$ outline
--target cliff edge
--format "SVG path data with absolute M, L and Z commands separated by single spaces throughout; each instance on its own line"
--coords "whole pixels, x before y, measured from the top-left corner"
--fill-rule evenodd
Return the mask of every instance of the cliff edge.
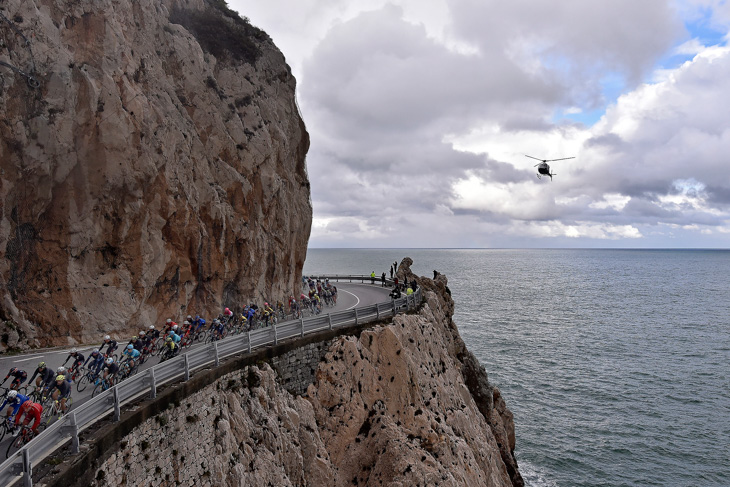
M 311 206 L 305 159 L 310 140 L 296 105 L 295 81 L 282 55 L 266 34 L 230 10 L 222 0 L 7 0 L 0 5 L 0 282 L 0 349 L 94 341 L 107 332 L 130 334 L 146 325 L 190 314 L 216 315 L 223 305 L 250 299 L 269 299 L 287 294 L 299 281 L 311 225 Z
M 524 486 L 514 458 L 514 421 L 498 390 L 489 385 L 485 371 L 466 348 L 452 319 L 453 305 L 444 275 L 435 280 L 417 279 L 425 289 L 425 302 L 417 313 L 397 315 L 393 320 L 365 328 L 357 335 L 345 335 L 332 339 L 315 367 L 314 379 L 304 395 L 293 395 L 284 388 L 275 370 L 266 361 L 223 374 L 213 382 L 203 375 L 197 392 L 166 404 L 154 403 L 146 420 L 126 430 L 123 418 L 116 448 L 103 452 L 92 444 L 85 460 L 75 460 L 61 453 L 64 463 L 77 462 L 76 470 L 54 479 L 42 479 L 46 485 L 67 485 L 71 479 L 84 486 L 149 485 L 162 486 L 185 485 L 216 486 L 260 485 L 343 486 L 351 485 L 428 486 Z M 96 437 L 109 439 L 113 432 L 101 430 Z M 143 405 L 133 408 L 139 416 L 146 411 Z

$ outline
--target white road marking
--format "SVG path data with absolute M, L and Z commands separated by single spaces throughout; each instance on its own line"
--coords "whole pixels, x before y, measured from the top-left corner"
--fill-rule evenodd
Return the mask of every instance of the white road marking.
M 19 359 L 14 360 L 14 362 L 23 362 L 39 358 L 39 357 L 43 357 L 44 354 L 37 354 L 39 355 L 34 355 L 27 358 Z
M 339 292 L 343 292 L 347 293 L 351 295 L 356 298 L 356 303 L 352 306 L 345 309 L 349 310 L 356 307 L 360 302 L 359 298 L 353 293 L 343 289 L 341 289 L 337 291 Z

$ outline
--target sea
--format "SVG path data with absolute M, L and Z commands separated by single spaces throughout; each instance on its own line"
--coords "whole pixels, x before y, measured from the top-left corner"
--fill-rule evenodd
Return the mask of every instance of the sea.
M 388 272 L 392 263 L 410 256 L 414 273 L 432 278 L 434 269 L 446 275 L 456 304 L 455 319 L 464 342 L 486 368 L 490 383 L 498 387 L 514 415 L 517 439 L 515 453 L 526 486 L 539 487 L 730 486 L 730 250 L 488 249 L 309 249 L 303 273 L 364 274 Z

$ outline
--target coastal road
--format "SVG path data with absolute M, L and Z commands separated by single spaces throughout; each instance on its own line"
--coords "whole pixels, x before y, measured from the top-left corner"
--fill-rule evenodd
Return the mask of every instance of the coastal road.
M 323 308 L 323 313 L 341 311 L 386 301 L 390 299 L 388 294 L 391 289 L 382 287 L 378 284 L 374 285 L 357 283 L 333 282 L 338 290 L 338 301 L 336 307 Z M 44 361 L 54 370 L 64 362 L 69 355 L 69 350 L 73 347 L 64 347 L 37 351 L 27 354 L 0 358 L 0 373 L 6 373 L 12 367 L 17 367 L 26 371 L 30 377 L 40 361 Z M 75 406 L 82 404 L 91 397 L 93 385 L 87 387 L 83 392 L 79 393 L 74 383 L 72 393 Z M 7 436 L 0 444 L 0 464 L 4 460 L 6 451 L 10 440 Z M 150 358 L 138 370 L 143 371 L 159 363 L 159 358 L 155 356 Z M 80 345 L 76 347 L 86 358 L 97 345 Z M 131 337 L 118 339 L 120 352 Z M 182 353 L 186 353 L 200 344 L 196 344 L 191 347 L 187 347 Z M 0 414 L 4 419 L 7 410 L 2 410 Z M 4 385 L 8 386 L 9 378 Z M 67 366 L 71 364 L 71 360 L 68 361 Z M 101 336 L 98 343 L 102 342 Z

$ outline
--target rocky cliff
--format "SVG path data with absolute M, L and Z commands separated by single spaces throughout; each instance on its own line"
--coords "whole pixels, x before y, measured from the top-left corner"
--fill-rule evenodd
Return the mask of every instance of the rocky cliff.
M 191 313 L 218 314 L 221 306 L 287 294 L 299 280 L 311 224 L 311 208 L 305 162 L 309 139 L 295 102 L 295 81 L 284 59 L 267 35 L 228 9 L 223 0 L 5 0 L 0 6 L 0 306 L 2 347 L 20 347 L 94 341 L 107 332 L 134 333 L 140 326 Z
M 64 472 L 42 480 L 48 485 L 91 485 L 220 486 L 257 485 L 344 486 L 349 485 L 430 486 L 522 486 L 523 482 L 514 459 L 514 421 L 498 390 L 489 385 L 485 371 L 465 346 L 452 319 L 453 305 L 444 275 L 435 280 L 419 279 L 427 289 L 426 301 L 418 313 L 398 315 L 390 322 L 370 327 L 357 334 L 333 339 L 316 369 L 312 383 L 303 396 L 289 394 L 267 362 L 226 373 L 213 382 L 203 379 L 198 391 L 171 404 L 152 404 L 155 414 L 133 428 L 118 436 L 116 447 L 103 451 L 91 444 L 85 458 L 75 460 L 62 454 Z M 108 440 L 114 432 L 102 429 L 96 436 Z M 130 414 L 142 415 L 146 407 L 140 404 Z

